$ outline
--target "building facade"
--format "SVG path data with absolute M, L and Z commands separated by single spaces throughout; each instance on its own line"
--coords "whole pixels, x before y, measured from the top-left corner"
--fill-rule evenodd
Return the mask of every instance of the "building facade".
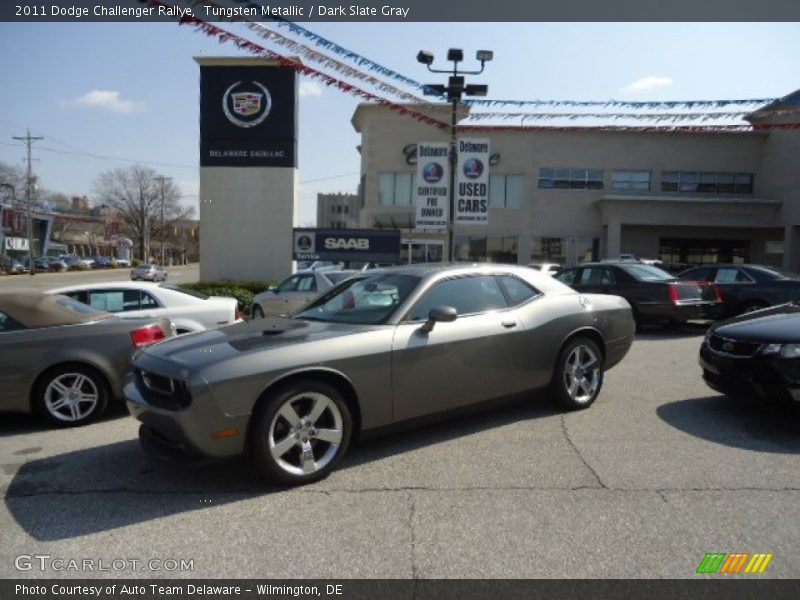
M 768 264 L 800 271 L 800 169 L 796 166 L 800 150 L 800 129 L 761 127 L 787 121 L 787 114 L 798 124 L 798 105 L 792 102 L 800 93 L 794 93 L 787 104 L 775 103 L 747 116 L 754 129 L 742 132 L 648 132 L 628 130 L 474 130 L 459 128 L 459 136 L 490 138 L 491 154 L 488 224 L 455 226 L 455 259 L 525 264 L 540 261 L 570 264 L 628 253 L 661 260 L 674 267 L 712 262 L 748 262 Z M 404 260 L 439 260 L 446 244 L 446 233 L 415 228 L 413 198 L 416 168 L 414 150 L 416 142 L 448 142 L 449 132 L 417 121 L 384 107 L 364 104 L 358 107 L 351 122 L 361 135 L 362 206 L 360 224 L 364 228 L 398 227 L 405 232 Z M 449 121 L 449 106 L 427 104 L 422 111 L 440 120 Z
M 350 229 L 359 227 L 361 200 L 358 194 L 337 193 L 325 194 L 319 193 L 317 197 L 317 218 L 316 227 L 323 229 Z

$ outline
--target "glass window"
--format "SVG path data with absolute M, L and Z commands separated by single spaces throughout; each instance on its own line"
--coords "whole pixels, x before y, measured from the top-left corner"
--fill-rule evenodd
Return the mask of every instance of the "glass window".
M 303 275 L 298 281 L 296 291 L 301 292 L 309 292 L 316 291 L 317 288 L 315 276 L 313 275 Z
M 666 171 L 662 173 L 662 182 L 661 187 L 662 191 L 674 192 L 678 192 L 678 172 Z
M 583 269 L 580 281 L 580 284 L 585 285 L 614 285 L 614 278 L 609 268 L 603 267 L 587 267 Z
M 612 189 L 619 191 L 650 191 L 650 186 L 651 172 L 644 170 L 619 170 L 613 172 Z
M 430 310 L 438 306 L 450 306 L 456 308 L 459 316 L 477 314 L 507 308 L 506 300 L 494 276 L 482 275 L 445 280 L 435 284 L 411 310 L 408 319 L 413 320 L 427 320 Z
M 385 205 L 411 205 L 412 201 L 412 192 L 415 176 L 411 173 L 379 173 L 378 178 L 378 199 L 380 204 Z M 339 213 L 341 213 L 341 207 L 339 207 Z
M 61 307 L 78 314 L 86 316 L 92 316 L 101 317 L 102 313 L 88 305 L 74 300 L 70 298 L 62 298 L 55 303 Z
M 524 185 L 524 179 L 522 175 L 490 175 L 490 190 L 489 194 L 490 208 L 509 209 L 519 209 L 522 204 L 522 197 Z
M 508 306 L 513 307 L 518 306 L 539 295 L 539 292 L 534 289 L 530 285 L 518 278 L 510 275 L 500 275 L 498 279 L 506 295 Z
M 669 273 L 657 267 L 649 265 L 626 265 L 624 268 L 628 273 L 632 275 L 637 279 L 643 281 L 660 281 L 673 280 L 676 278 Z
M 522 206 L 522 202 L 524 190 L 524 177 L 521 175 L 509 175 L 506 179 L 506 208 L 513 209 L 520 209 Z
M 296 290 L 301 276 L 299 275 L 293 275 L 287 279 L 277 286 L 277 290 L 281 292 L 290 292 Z
M 603 189 L 603 171 L 596 169 L 559 169 L 557 170 L 544 168 L 539 170 L 538 188 L 577 189 Z
M 555 276 L 555 279 L 567 285 L 573 285 L 580 270 L 573 269 L 569 269 L 561 272 Z
M 739 269 L 728 267 L 717 268 L 715 282 L 718 283 L 752 282 L 752 279 Z
M 698 268 L 692 269 L 680 275 L 680 279 L 685 280 L 704 281 L 708 281 L 711 274 L 712 269 L 710 268 L 700 267 L 702 268 Z
M 753 189 L 753 175 L 744 173 L 692 172 L 682 172 L 664 171 L 662 175 L 661 191 L 715 194 L 742 193 L 752 194 Z
M 159 302 L 150 294 L 141 290 L 140 295 L 140 305 L 141 309 L 151 309 L 160 308 Z

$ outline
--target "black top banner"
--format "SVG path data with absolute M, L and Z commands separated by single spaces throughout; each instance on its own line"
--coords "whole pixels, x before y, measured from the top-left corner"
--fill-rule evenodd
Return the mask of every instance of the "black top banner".
M 258 166 L 281 167 L 296 167 L 297 110 L 296 85 L 296 72 L 291 68 L 262 66 L 201 66 L 200 137 L 200 166 L 228 166 L 245 167 Z
M 704 21 L 719 22 L 789 22 L 800 21 L 800 3 L 796 0 L 710 0 L 601 0 L 494 0 L 490 2 L 483 0 L 358 0 L 354 2 L 271 0 L 216 0 L 204 3 L 198 0 L 159 0 L 155 3 L 136 0 L 14 0 L 0 3 L 0 21 L 14 22 L 59 21 L 99 21 L 110 22 L 137 21 L 152 22 L 194 18 L 210 21 L 244 20 L 267 21 L 280 20 L 304 22 L 336 21 L 393 22 L 463 22 L 476 21 L 509 22 L 513 21 L 542 22 L 700 22 Z

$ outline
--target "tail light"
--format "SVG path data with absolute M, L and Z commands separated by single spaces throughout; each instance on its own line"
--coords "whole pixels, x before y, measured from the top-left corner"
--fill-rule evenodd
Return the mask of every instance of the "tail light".
M 677 305 L 679 298 L 678 299 L 677 285 L 673 283 L 674 284 L 668 284 L 668 288 L 669 298 L 672 303 Z
M 723 301 L 722 291 L 718 284 L 712 284 L 714 291 L 715 291 L 716 299 L 719 303 Z
M 238 304 L 236 305 L 234 316 L 234 321 L 237 321 L 243 318 L 243 314 L 241 310 L 239 309 Z
M 165 338 L 165 334 L 159 325 L 155 324 L 143 327 L 130 332 L 130 334 L 134 347 L 140 347 L 160 340 Z

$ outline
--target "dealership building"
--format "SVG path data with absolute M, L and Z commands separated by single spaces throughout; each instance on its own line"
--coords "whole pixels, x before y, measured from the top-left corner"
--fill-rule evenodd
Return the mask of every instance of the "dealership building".
M 800 90 L 783 100 L 763 107 L 747 115 L 753 130 L 724 132 L 703 130 L 662 132 L 627 129 L 475 129 L 459 125 L 459 136 L 490 139 L 489 222 L 455 226 L 455 259 L 514 263 L 547 262 L 566 264 L 633 253 L 643 258 L 656 258 L 675 266 L 714 262 L 753 262 L 800 270 L 800 129 L 773 125 L 789 123 L 800 124 Z M 448 143 L 449 130 L 425 124 L 382 105 L 360 104 L 351 121 L 361 137 L 360 227 L 365 228 L 400 228 L 403 233 L 403 260 L 435 262 L 446 256 L 447 232 L 416 227 L 415 215 L 416 144 L 420 142 Z M 407 107 L 444 122 L 450 121 L 450 106 L 429 104 Z M 459 117 L 463 124 L 469 108 L 463 106 Z

